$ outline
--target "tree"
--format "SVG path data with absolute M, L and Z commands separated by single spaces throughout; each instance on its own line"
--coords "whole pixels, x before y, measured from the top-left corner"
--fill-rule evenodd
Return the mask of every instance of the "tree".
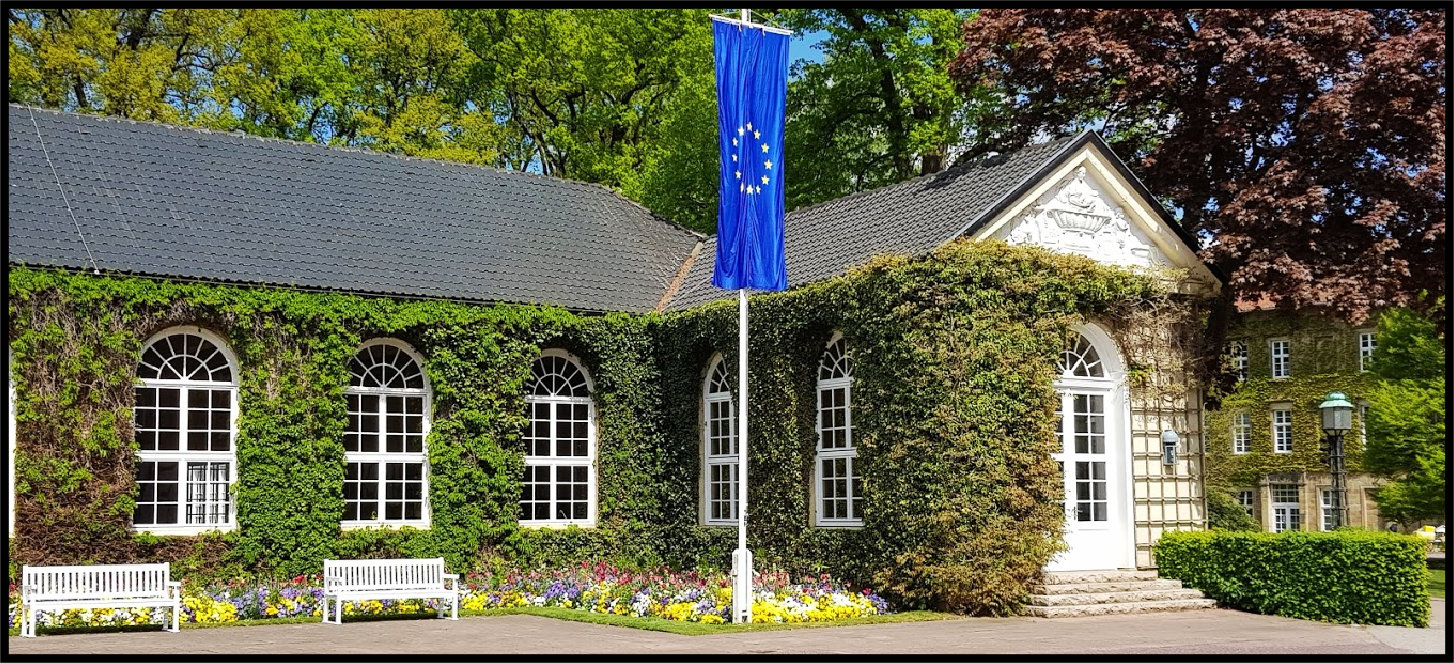
M 1356 323 L 1372 308 L 1421 304 L 1420 291 L 1442 296 L 1445 285 L 1445 15 L 1443 10 L 1236 9 L 1224 10 L 986 10 L 964 25 L 964 48 L 948 73 L 967 92 L 997 88 L 1004 106 L 976 107 L 982 130 L 969 154 L 1013 150 L 1039 137 L 1067 135 L 1087 127 L 1098 128 L 1139 177 L 1178 212 L 1184 225 L 1209 241 L 1202 255 L 1227 271 L 1234 292 L 1254 300 L 1264 295 L 1286 306 L 1330 304 Z
M 771 18 L 801 34 L 823 32 L 827 36 L 818 46 L 823 52 L 823 63 L 801 60 L 793 64 L 789 86 L 786 137 L 789 208 L 810 204 L 940 171 L 960 145 L 970 123 L 962 111 L 965 107 L 945 69 L 960 49 L 960 24 L 973 16 L 969 10 L 931 9 L 821 9 L 817 10 L 784 10 Z
M 1260 531 L 1261 527 L 1258 523 L 1235 498 L 1224 490 L 1219 488 L 1209 488 L 1206 493 L 1208 521 L 1208 528 L 1216 530 L 1241 531 Z
M 1420 520 L 1443 520 L 1446 494 L 1445 469 L 1446 445 L 1445 394 L 1446 358 L 1443 339 L 1430 319 L 1407 309 L 1393 309 L 1379 318 L 1377 343 L 1369 370 L 1379 379 L 1369 399 L 1365 464 L 1369 470 L 1389 478 L 1377 493 L 1380 512 L 1386 518 L 1406 524 Z M 1443 308 L 1443 302 L 1435 302 L 1434 309 Z

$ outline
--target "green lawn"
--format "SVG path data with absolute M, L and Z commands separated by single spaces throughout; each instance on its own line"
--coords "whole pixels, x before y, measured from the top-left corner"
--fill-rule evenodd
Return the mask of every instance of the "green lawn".
M 1432 598 L 1445 598 L 1446 569 L 1429 569 L 1428 584 L 1429 593 Z

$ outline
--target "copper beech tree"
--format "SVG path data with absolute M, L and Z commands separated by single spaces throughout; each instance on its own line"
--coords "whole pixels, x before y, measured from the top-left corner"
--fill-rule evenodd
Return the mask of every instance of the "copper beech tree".
M 1445 12 L 1437 9 L 1034 10 L 989 9 L 963 25 L 964 49 L 950 67 L 950 75 L 965 92 L 989 86 L 1005 96 L 982 109 L 974 153 L 1011 150 L 1038 139 L 1096 127 L 1150 189 L 1166 199 L 1188 229 L 1204 238 L 1203 255 L 1228 273 L 1234 294 L 1250 299 L 1269 298 L 1289 307 L 1325 302 L 1356 323 L 1372 308 L 1401 304 L 1426 309 L 1445 292 L 1445 73 Z

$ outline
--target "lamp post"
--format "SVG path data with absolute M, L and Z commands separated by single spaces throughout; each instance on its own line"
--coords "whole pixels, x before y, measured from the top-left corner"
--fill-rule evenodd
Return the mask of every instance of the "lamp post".
M 1353 406 L 1344 393 L 1335 391 L 1329 394 L 1320 406 L 1322 425 L 1326 438 L 1326 453 L 1332 479 L 1332 511 L 1334 528 L 1348 524 L 1347 508 L 1344 436 L 1351 428 Z

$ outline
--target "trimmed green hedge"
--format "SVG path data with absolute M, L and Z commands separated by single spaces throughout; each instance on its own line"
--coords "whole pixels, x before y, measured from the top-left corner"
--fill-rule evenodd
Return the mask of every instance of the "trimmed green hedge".
M 1423 541 L 1406 535 L 1362 530 L 1343 530 L 1332 532 L 1167 532 L 1154 547 L 1161 575 L 1175 578 L 1224 604 L 1261 613 L 1336 622 L 1427 627 L 1430 608 Z

